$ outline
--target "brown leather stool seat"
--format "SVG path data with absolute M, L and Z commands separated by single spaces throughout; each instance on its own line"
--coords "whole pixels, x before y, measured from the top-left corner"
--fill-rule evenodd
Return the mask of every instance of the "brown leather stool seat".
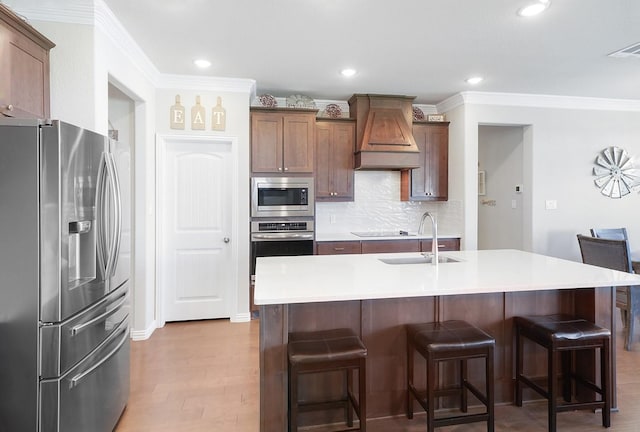
M 610 426 L 611 397 L 610 380 L 610 345 L 611 331 L 583 319 L 579 319 L 566 315 L 551 315 L 549 316 L 520 316 L 514 318 L 516 338 L 516 374 L 515 389 L 517 406 L 522 406 L 523 385 L 527 385 L 548 400 L 548 432 L 556 432 L 556 416 L 558 412 L 582 409 L 602 409 L 602 423 L 605 428 Z M 524 337 L 547 349 L 547 386 L 546 390 L 524 375 L 524 357 L 523 353 Z M 600 386 L 585 377 L 578 376 L 573 369 L 573 355 L 577 350 L 600 350 Z M 590 401 L 572 399 L 579 383 L 585 388 L 601 396 Z M 560 372 L 557 353 L 561 353 L 562 391 L 564 402 L 558 403 L 559 389 L 557 377 Z M 574 381 L 576 388 L 571 388 Z
M 496 340 L 484 331 L 464 321 L 446 321 L 407 325 L 407 418 L 413 418 L 413 397 L 417 400 L 427 413 L 427 432 L 433 432 L 436 427 L 485 421 L 489 432 L 494 431 L 494 388 L 493 355 Z M 460 411 L 467 413 L 468 403 L 467 389 L 486 407 L 485 413 L 456 415 L 445 417 L 434 417 L 437 397 L 459 395 Z M 459 382 L 453 387 L 440 387 L 437 382 L 438 363 L 445 361 L 456 361 L 459 368 Z M 467 380 L 467 360 L 483 358 L 485 363 L 485 393 L 481 392 Z M 426 392 L 419 391 L 414 385 L 414 352 L 421 354 L 426 360 Z
M 367 349 L 357 335 L 350 329 L 334 329 L 322 331 L 290 333 L 288 345 L 289 397 L 289 431 L 298 431 L 298 412 L 325 409 L 344 408 L 346 413 L 346 423 L 349 428 L 343 431 L 356 430 L 366 432 L 366 363 Z M 342 399 L 318 402 L 299 402 L 298 397 L 298 379 L 300 374 L 338 371 L 345 371 L 346 379 L 346 392 Z M 358 398 L 356 399 L 353 390 L 353 372 L 358 369 Z M 353 410 L 357 414 L 359 421 L 359 428 L 353 428 Z

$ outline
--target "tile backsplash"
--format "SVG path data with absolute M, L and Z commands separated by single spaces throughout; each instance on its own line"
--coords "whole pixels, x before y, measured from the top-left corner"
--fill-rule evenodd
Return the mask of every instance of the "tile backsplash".
M 462 202 L 452 200 L 444 202 L 406 202 L 400 201 L 400 171 L 356 171 L 354 180 L 355 194 L 355 202 L 316 202 L 316 233 L 347 233 L 353 231 L 384 230 L 404 230 L 416 232 L 418 228 L 422 214 L 426 211 L 434 212 L 437 216 L 439 234 L 460 234 L 462 230 Z M 426 223 L 425 228 L 426 235 L 430 232 L 430 224 Z

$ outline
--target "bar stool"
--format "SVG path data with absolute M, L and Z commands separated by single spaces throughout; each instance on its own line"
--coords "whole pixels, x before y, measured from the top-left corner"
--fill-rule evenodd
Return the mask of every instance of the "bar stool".
M 522 407 L 523 385 L 527 385 L 548 400 L 548 432 L 556 432 L 556 417 L 558 412 L 582 409 L 602 409 L 602 423 L 604 427 L 610 427 L 611 396 L 610 381 L 610 331 L 586 320 L 564 315 L 553 315 L 549 316 L 519 316 L 514 318 L 516 338 L 516 372 L 515 389 L 517 406 Z M 524 363 L 523 347 L 524 337 L 547 349 L 547 386 L 546 390 L 523 374 Z M 587 349 L 600 350 L 600 386 L 576 373 L 573 366 L 575 351 Z M 571 399 L 578 384 L 600 395 L 600 400 L 596 399 L 589 401 Z M 557 380 L 558 372 L 562 373 L 562 395 L 565 403 L 558 403 L 559 389 Z M 562 366 L 558 365 L 558 357 L 556 353 L 560 353 Z
M 357 335 L 350 329 L 343 328 L 323 331 L 289 333 L 288 347 L 289 399 L 289 432 L 298 431 L 298 412 L 326 409 L 344 408 L 346 413 L 346 423 L 349 428 L 341 431 L 357 431 L 366 432 L 366 365 L 367 349 Z M 342 399 L 319 402 L 309 402 L 301 403 L 298 399 L 298 379 L 301 374 L 328 372 L 333 371 L 344 371 L 346 376 L 346 390 L 345 395 Z M 358 369 L 358 396 L 357 401 L 353 391 L 353 371 Z M 357 414 L 359 421 L 359 428 L 353 428 L 353 410 Z
M 464 321 L 447 321 L 407 325 L 407 418 L 413 419 L 413 397 L 417 400 L 427 413 L 427 432 L 433 432 L 436 427 L 486 421 L 488 432 L 494 432 L 494 386 L 493 355 L 495 344 L 495 339 L 480 329 Z M 437 397 L 456 395 L 460 397 L 460 411 L 466 414 L 468 406 L 467 390 L 477 397 L 486 408 L 485 413 L 457 415 L 435 418 L 435 403 Z M 439 362 L 452 361 L 458 362 L 460 380 L 455 386 L 439 388 L 436 377 Z M 485 394 L 467 380 L 467 360 L 484 357 L 485 365 Z M 422 355 L 426 360 L 426 392 L 418 391 L 414 385 L 414 351 Z

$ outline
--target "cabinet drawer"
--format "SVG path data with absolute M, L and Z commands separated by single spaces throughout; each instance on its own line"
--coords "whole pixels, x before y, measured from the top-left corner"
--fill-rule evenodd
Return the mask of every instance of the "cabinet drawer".
M 438 241 L 439 251 L 460 251 L 460 238 L 439 238 Z M 421 240 L 421 252 L 430 252 L 432 247 L 432 240 Z
M 371 241 L 362 241 L 362 254 L 371 253 L 385 253 L 408 252 L 420 252 L 420 240 L 375 240 Z
M 361 254 L 361 246 L 360 241 L 338 241 L 334 242 L 316 242 L 316 254 L 319 255 L 344 254 Z

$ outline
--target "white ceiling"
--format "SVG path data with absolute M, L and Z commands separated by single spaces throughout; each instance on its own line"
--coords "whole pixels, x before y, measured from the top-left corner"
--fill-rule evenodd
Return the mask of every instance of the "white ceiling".
M 416 103 L 434 104 L 465 90 L 557 95 L 640 100 L 640 58 L 611 58 L 609 54 L 640 41 L 640 0 L 554 0 L 546 12 L 534 18 L 521 18 L 515 13 L 527 0 L 228 0 L 104 0 L 160 71 L 166 73 L 255 79 L 258 94 L 269 93 L 282 98 L 292 94 L 304 94 L 316 99 L 345 100 L 355 93 L 401 94 L 417 96 Z M 208 58 L 214 65 L 204 72 L 197 69 L 191 61 L 200 57 Z M 345 66 L 358 69 L 358 75 L 347 80 L 338 74 Z M 485 78 L 481 84 L 472 87 L 463 80 L 476 74 Z

